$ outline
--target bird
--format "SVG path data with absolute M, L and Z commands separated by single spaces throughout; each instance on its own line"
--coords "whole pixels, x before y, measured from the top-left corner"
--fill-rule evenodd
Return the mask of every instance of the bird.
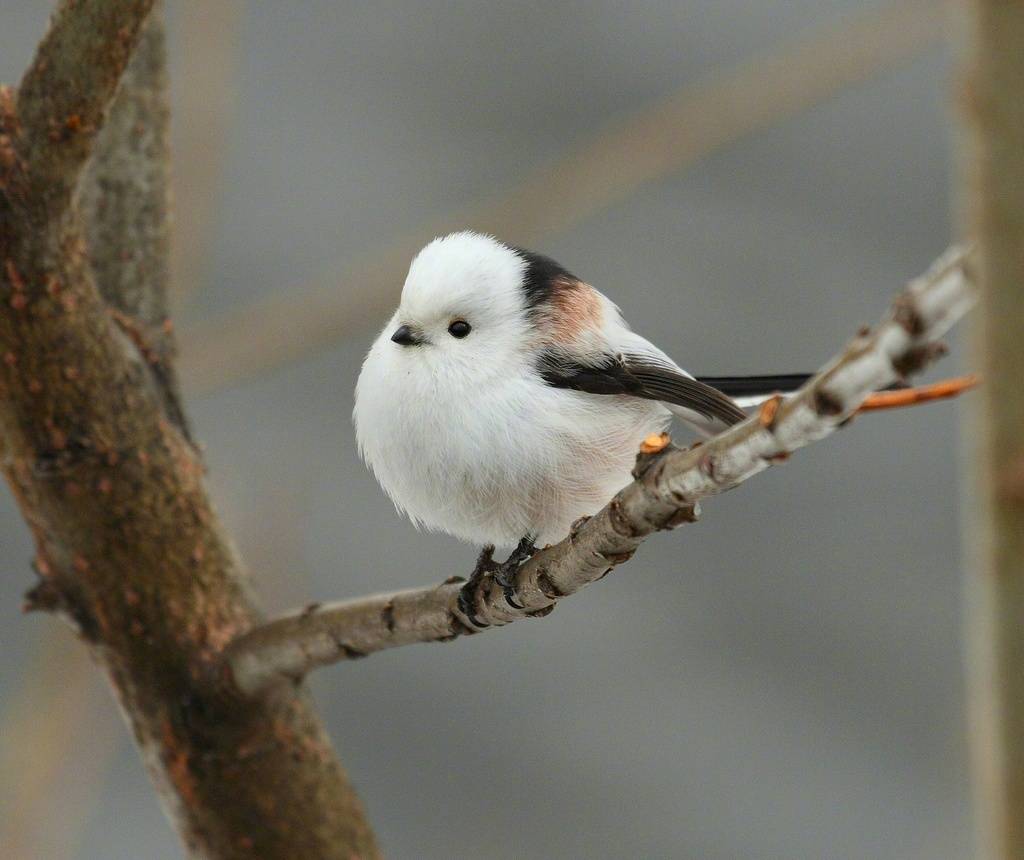
M 565 538 L 574 523 L 597 512 L 629 481 L 641 441 L 665 430 L 674 416 L 704 438 L 746 419 L 744 410 L 776 392 L 794 391 L 810 374 L 695 379 L 655 345 L 631 329 L 613 301 L 549 257 L 467 230 L 431 240 L 411 261 L 397 309 L 370 348 L 357 381 L 353 415 L 360 454 L 396 508 L 420 528 L 443 532 L 483 548 L 471 581 L 491 571 L 504 585 L 535 548 Z M 493 562 L 494 547 L 515 547 L 505 563 Z

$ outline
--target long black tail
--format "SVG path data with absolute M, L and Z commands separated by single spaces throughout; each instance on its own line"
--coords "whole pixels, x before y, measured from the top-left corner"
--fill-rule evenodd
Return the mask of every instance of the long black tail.
M 798 374 L 712 377 L 698 377 L 698 381 L 706 384 L 731 397 L 740 397 L 769 395 L 776 392 L 785 393 L 795 391 L 810 379 L 812 374 Z
M 770 395 L 776 393 L 788 393 L 797 390 L 809 380 L 813 374 L 796 374 L 740 376 L 718 377 L 698 377 L 698 381 L 706 384 L 733 398 L 757 397 Z M 894 383 L 883 390 L 899 390 L 907 387 L 902 383 Z

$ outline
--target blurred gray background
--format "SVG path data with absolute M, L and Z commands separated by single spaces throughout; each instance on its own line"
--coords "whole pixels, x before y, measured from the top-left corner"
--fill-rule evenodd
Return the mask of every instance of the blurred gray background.
M 971 848 L 961 647 L 957 405 L 859 418 L 848 430 L 706 506 L 702 523 L 649 541 L 630 565 L 558 607 L 554 616 L 445 646 L 410 647 L 319 672 L 312 684 L 336 742 L 391 858 L 963 858 Z M 344 272 L 403 235 L 429 241 L 435 224 L 513 188 L 530 172 L 708 76 L 894 8 L 942 26 L 939 6 L 824 0 L 501 2 L 400 0 L 250 4 L 169 0 L 178 204 L 181 332 L 284 290 L 300 303 L 310 280 L 351 291 Z M 942 39 L 908 37 L 908 48 L 855 80 L 659 176 L 531 242 L 609 294 L 640 330 L 697 374 L 812 370 L 881 313 L 894 290 L 926 266 L 952 239 L 952 63 Z M 387 313 L 375 311 L 326 349 L 214 391 L 198 370 L 188 379 L 193 420 L 206 447 L 213 490 L 269 610 L 433 581 L 470 570 L 476 549 L 419 532 L 397 516 L 357 457 L 349 414 L 361 358 Z M 181 853 L 103 683 L 58 621 L 19 613 L 21 594 L 31 582 L 29 535 L 8 495 L 1 493 L 0 512 L 0 854 L 36 858 L 175 858 Z M 45 26 L 50 3 L 4 0 L 0 7 L 0 80 L 16 82 Z M 375 302 L 397 302 L 398 278 Z M 957 349 L 941 373 L 960 368 Z

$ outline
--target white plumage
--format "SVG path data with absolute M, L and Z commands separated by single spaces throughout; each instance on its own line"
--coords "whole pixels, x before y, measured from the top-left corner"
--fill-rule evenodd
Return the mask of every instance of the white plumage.
M 730 422 L 675 402 L 666 406 L 645 389 L 639 395 L 604 390 L 619 385 L 635 386 L 634 369 L 639 368 L 641 382 L 657 393 L 662 383 L 698 386 L 660 350 L 628 329 L 613 303 L 548 260 L 510 247 L 490 237 L 464 232 L 438 239 L 426 246 L 412 262 L 398 309 L 369 351 L 357 384 L 354 415 L 360 452 L 393 502 L 419 526 L 481 544 L 514 545 L 527 534 L 543 545 L 563 538 L 576 518 L 596 512 L 628 481 L 639 445 L 646 436 L 664 430 L 674 411 L 704 432 Z M 468 323 L 469 333 L 458 337 L 448 332 L 453 322 Z M 732 403 L 721 395 L 716 409 L 728 411 Z

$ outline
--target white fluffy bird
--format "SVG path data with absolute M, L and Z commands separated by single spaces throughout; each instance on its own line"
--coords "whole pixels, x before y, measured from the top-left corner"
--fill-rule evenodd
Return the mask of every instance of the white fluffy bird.
M 492 546 L 521 544 L 513 562 L 528 555 L 535 541 L 541 545 L 563 539 L 576 519 L 596 512 L 627 482 L 640 444 L 648 435 L 664 431 L 674 413 L 702 434 L 711 434 L 746 417 L 738 404 L 760 400 L 770 391 L 794 389 L 807 375 L 696 380 L 653 344 L 629 329 L 613 302 L 550 259 L 472 232 L 460 232 L 432 241 L 412 260 L 399 307 L 370 350 L 357 383 L 354 415 L 360 452 L 395 505 L 421 527 L 446 532 L 467 541 Z M 734 401 L 724 391 L 744 396 Z

